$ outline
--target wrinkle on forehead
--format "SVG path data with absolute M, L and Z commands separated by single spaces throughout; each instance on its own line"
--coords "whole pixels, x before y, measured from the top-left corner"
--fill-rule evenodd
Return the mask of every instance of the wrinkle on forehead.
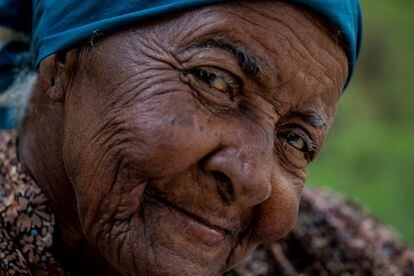
M 323 26 L 316 16 L 306 11 L 301 7 L 293 6 L 284 2 L 272 1 L 257 1 L 253 2 L 242 1 L 236 4 L 232 2 L 209 6 L 181 14 L 168 19 L 153 23 L 138 29 L 136 33 L 131 31 L 128 39 L 134 45 L 134 37 L 142 37 L 141 32 L 151 31 L 151 38 L 164 38 L 159 41 L 166 52 L 171 56 L 195 43 L 199 43 L 208 39 L 221 39 L 231 42 L 251 55 L 261 69 L 260 79 L 266 86 L 259 88 L 263 91 L 251 91 L 259 93 L 269 92 L 273 101 L 277 103 L 278 115 L 310 106 L 325 109 L 329 117 L 333 116 L 334 110 L 330 105 L 335 105 L 341 94 L 343 86 L 346 80 L 348 62 L 344 52 Z
M 321 19 L 303 8 L 295 5 L 283 3 L 275 3 L 272 5 L 267 3 L 265 8 L 252 5 L 251 10 L 261 16 L 264 20 L 268 21 L 268 26 L 276 23 L 278 28 L 283 31 L 278 33 L 282 39 L 285 38 L 285 44 L 290 50 L 294 50 L 300 57 L 308 59 L 308 64 L 317 69 L 309 70 L 308 75 L 317 78 L 322 76 L 323 80 L 318 80 L 328 87 L 333 86 L 339 82 L 345 82 L 347 75 L 347 70 L 343 70 L 348 66 L 344 66 L 338 59 L 338 46 L 336 41 L 332 39 L 334 34 L 328 32 L 327 27 L 323 25 Z M 330 74 L 333 67 L 341 72 L 341 74 Z M 334 78 L 332 78 L 340 75 L 342 78 Z M 342 49 L 342 53 L 345 58 L 345 54 Z
M 296 53 L 295 59 L 308 59 L 305 73 L 327 87 L 338 86 L 342 88 L 347 76 L 347 59 L 343 50 L 338 51 L 340 48 L 332 37 L 320 23 L 316 24 L 317 20 L 315 16 L 301 9 L 282 2 L 257 1 L 253 4 L 246 2 L 239 2 L 236 10 L 231 3 L 211 7 L 207 7 L 189 14 L 186 19 L 185 29 L 181 24 L 177 24 L 177 43 L 186 43 L 188 40 L 211 36 L 221 36 L 228 37 L 237 43 L 243 44 L 249 52 L 253 53 L 261 68 L 266 68 L 270 71 L 277 72 L 276 67 L 280 61 L 274 55 L 288 54 L 292 55 Z M 269 76 L 273 82 L 278 76 Z M 288 79 L 291 77 L 286 75 L 281 81 Z M 301 67 L 291 70 L 297 72 Z M 284 71 L 290 71 L 285 66 Z

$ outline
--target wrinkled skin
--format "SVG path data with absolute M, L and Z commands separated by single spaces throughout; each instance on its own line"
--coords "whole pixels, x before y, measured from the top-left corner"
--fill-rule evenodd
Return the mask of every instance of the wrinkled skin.
M 323 20 L 301 8 L 277 1 L 252 1 L 215 5 L 202 8 L 111 35 L 92 45 L 47 57 L 40 66 L 39 77 L 20 135 L 20 156 L 26 168 L 41 186 L 53 204 L 59 228 L 58 246 L 67 258 L 97 271 L 115 270 L 124 274 L 157 275 L 214 275 L 226 271 L 248 255 L 259 243 L 275 241 L 285 236 L 294 224 L 309 162 L 313 160 L 323 145 L 348 73 L 347 58 Z

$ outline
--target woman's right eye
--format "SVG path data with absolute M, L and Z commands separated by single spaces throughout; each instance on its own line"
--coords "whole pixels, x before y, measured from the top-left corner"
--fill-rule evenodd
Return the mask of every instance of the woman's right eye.
M 233 100 L 239 86 L 237 80 L 228 73 L 222 71 L 217 69 L 206 69 L 198 68 L 191 71 L 192 74 L 199 80 L 203 82 L 211 88 L 216 90 L 224 94 Z

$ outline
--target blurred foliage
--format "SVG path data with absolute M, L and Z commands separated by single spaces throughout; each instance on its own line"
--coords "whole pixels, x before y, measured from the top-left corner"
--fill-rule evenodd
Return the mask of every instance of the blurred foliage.
M 309 173 L 309 184 L 328 187 L 343 193 L 361 203 L 385 222 L 396 228 L 410 245 L 414 247 L 414 153 L 414 22 L 414 0 L 361 0 L 364 17 L 364 41 L 360 59 L 353 82 L 342 97 L 337 116 L 325 147 L 318 159 L 311 167 Z

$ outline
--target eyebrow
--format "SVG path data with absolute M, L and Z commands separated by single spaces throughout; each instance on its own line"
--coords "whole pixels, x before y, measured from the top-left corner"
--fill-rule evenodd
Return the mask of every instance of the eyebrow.
M 236 46 L 230 42 L 221 40 L 213 39 L 209 39 L 198 43 L 193 44 L 190 48 L 217 48 L 225 51 L 229 53 L 235 57 L 239 65 L 245 74 L 251 78 L 256 78 L 260 71 L 260 67 L 259 66 L 250 55 L 246 53 L 246 51 Z
M 289 117 L 298 117 L 302 119 L 305 123 L 316 129 L 321 130 L 324 132 L 327 132 L 329 124 L 328 118 L 323 114 L 321 114 L 318 112 L 313 111 L 309 111 L 307 112 L 294 112 L 289 115 Z
M 317 129 L 319 129 L 325 132 L 327 131 L 329 123 L 328 122 L 327 117 L 316 112 L 312 112 L 314 111 L 306 113 L 305 113 L 301 116 L 305 122 L 309 124 L 311 126 Z

